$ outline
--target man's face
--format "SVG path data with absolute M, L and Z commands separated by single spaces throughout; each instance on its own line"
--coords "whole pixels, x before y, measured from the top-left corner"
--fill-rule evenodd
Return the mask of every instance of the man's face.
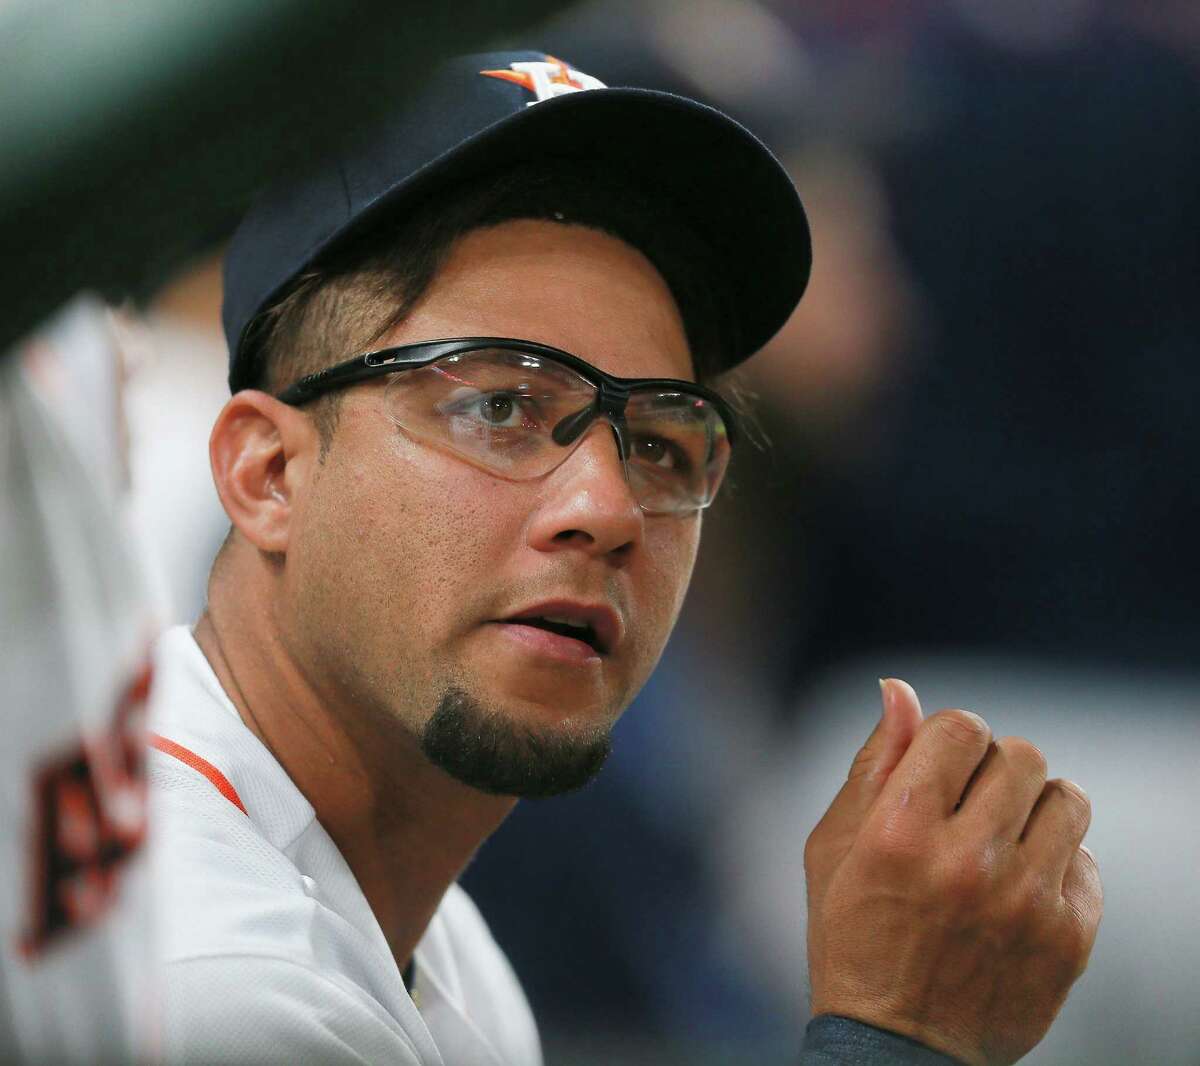
M 581 785 L 603 762 L 609 729 L 648 677 L 678 616 L 698 547 L 700 516 L 652 516 L 642 513 L 625 480 L 613 433 L 599 421 L 561 467 L 534 481 L 508 482 L 404 433 L 385 414 L 380 380 L 346 391 L 333 444 L 293 507 L 279 625 L 286 643 L 329 705 L 344 715 L 346 727 L 377 752 L 419 738 L 427 755 L 457 777 L 488 791 L 542 795 Z M 412 312 L 379 347 L 445 337 L 506 335 L 566 349 L 616 376 L 694 377 L 680 314 L 664 281 L 643 255 L 611 236 L 577 226 L 521 219 L 468 233 L 453 247 L 441 271 Z M 540 630 L 505 621 L 553 600 L 613 611 L 621 639 L 604 654 L 569 656 Z

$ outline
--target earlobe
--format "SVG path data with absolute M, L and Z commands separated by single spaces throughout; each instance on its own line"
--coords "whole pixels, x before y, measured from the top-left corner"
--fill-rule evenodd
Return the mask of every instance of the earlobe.
M 218 495 L 231 522 L 248 541 L 265 552 L 286 553 L 296 487 L 301 483 L 306 454 L 315 431 L 300 412 L 257 390 L 244 390 L 232 396 L 218 416 L 209 439 L 210 463 Z

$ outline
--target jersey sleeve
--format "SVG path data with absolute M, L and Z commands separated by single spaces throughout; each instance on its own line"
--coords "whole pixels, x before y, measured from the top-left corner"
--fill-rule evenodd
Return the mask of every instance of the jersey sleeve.
M 223 955 L 179 960 L 167 964 L 163 991 L 165 1063 L 276 1064 L 283 1066 L 320 1062 L 325 1066 L 367 1066 L 384 1062 L 398 1066 L 423 1066 L 412 1041 L 377 1003 L 352 984 L 288 959 L 252 955 L 240 956 Z

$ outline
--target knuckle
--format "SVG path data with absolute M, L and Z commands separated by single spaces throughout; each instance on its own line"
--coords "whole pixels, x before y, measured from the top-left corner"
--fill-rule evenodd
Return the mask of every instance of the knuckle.
M 860 748 L 855 756 L 848 773 L 847 780 L 853 781 L 868 774 L 875 768 L 875 753 L 868 743 Z
M 804 858 L 806 865 L 820 856 L 827 847 L 826 840 L 828 833 L 826 816 L 811 831 L 806 840 L 804 850 Z
M 972 747 L 978 747 L 990 738 L 990 729 L 983 718 L 971 712 L 958 709 L 947 709 L 939 712 L 930 718 L 931 726 L 949 740 Z
M 820 861 L 822 850 L 822 844 L 818 826 L 807 838 L 804 849 L 804 858 L 803 858 L 805 869 L 812 869 L 815 863 Z
M 918 858 L 924 854 L 924 843 L 920 836 L 904 818 L 888 818 L 865 842 L 875 857 L 894 863 L 903 863 Z
M 1053 787 L 1071 801 L 1090 811 L 1091 807 L 1091 801 L 1086 791 L 1076 783 L 1068 779 L 1056 778 L 1047 782 L 1047 786 Z
M 1103 891 L 1098 874 L 1093 868 L 1076 877 L 1065 888 L 1060 902 L 1062 920 L 1059 924 L 1062 934 L 1066 936 L 1082 951 L 1089 951 L 1096 938 L 1103 915 L 1104 907 Z M 1072 861 L 1077 867 L 1088 862 L 1077 853 Z
M 1090 825 L 1092 813 L 1091 801 L 1085 791 L 1073 782 L 1057 778 L 1046 782 L 1045 791 L 1052 793 L 1054 797 L 1061 800 L 1067 805 L 1069 821 L 1076 832 L 1085 832 Z
M 1017 759 L 1030 765 L 1037 776 L 1044 779 L 1048 768 L 1047 760 L 1043 752 L 1035 745 L 1027 739 L 1019 736 L 1003 737 L 998 743 L 1009 757 Z
M 1092 892 L 1070 893 L 1064 900 L 1066 915 L 1066 933 L 1072 945 L 1080 952 L 1089 950 L 1096 937 L 1103 910 L 1103 902 L 1102 897 Z
M 1072 863 L 1079 873 L 1077 882 L 1082 886 L 1081 890 L 1090 898 L 1096 901 L 1098 907 L 1102 910 L 1104 897 L 1103 884 L 1097 861 L 1091 851 L 1081 844 L 1072 859 Z

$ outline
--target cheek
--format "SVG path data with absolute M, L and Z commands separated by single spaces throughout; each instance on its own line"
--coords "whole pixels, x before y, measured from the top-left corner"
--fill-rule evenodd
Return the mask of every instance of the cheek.
M 405 527 L 407 505 L 399 500 L 391 509 L 381 505 L 380 484 L 365 471 L 342 466 L 326 469 L 295 513 L 289 539 L 285 578 L 287 603 L 282 624 L 293 622 L 299 626 L 312 653 L 340 675 L 358 648 L 367 651 L 378 637 L 373 634 L 403 623 L 403 616 L 390 616 L 396 606 L 393 585 L 397 562 L 409 553 L 396 540 L 396 529 Z
M 508 526 L 501 520 L 483 485 L 470 490 L 470 478 L 464 479 L 456 469 L 457 481 L 452 478 L 409 485 L 403 521 L 392 524 L 396 544 L 402 546 L 393 559 L 395 594 L 422 618 L 427 635 L 436 642 L 461 627 L 476 605 L 490 596 L 490 576 L 495 574 L 501 557 L 499 545 Z
M 323 611 L 356 631 L 357 640 L 404 649 L 408 659 L 452 635 L 475 604 L 487 597 L 486 576 L 496 571 L 497 542 L 513 535 L 489 490 L 491 480 L 459 463 L 430 454 L 412 455 L 409 443 L 401 441 L 374 460 L 328 468 L 301 524 L 297 565 L 300 578 L 310 583 L 322 602 L 308 602 L 308 611 Z
M 664 630 L 663 642 L 677 620 L 684 601 L 698 553 L 701 519 L 699 515 L 679 519 L 673 518 L 652 519 L 648 524 L 646 539 L 646 558 L 649 571 L 647 585 L 649 589 L 656 623 Z

